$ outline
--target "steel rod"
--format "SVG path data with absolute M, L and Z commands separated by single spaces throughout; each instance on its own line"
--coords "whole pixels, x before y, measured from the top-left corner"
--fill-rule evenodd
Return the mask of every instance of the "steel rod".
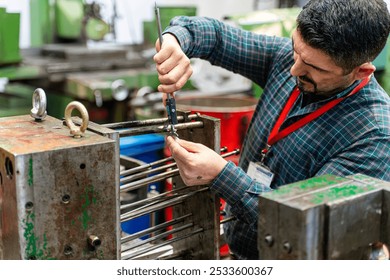
M 179 174 L 179 169 L 172 169 L 172 170 L 165 172 L 149 177 L 133 182 L 120 186 L 120 191 L 122 192 L 134 190 L 147 185 L 151 183 L 157 182 Z M 237 149 L 233 151 L 222 155 L 220 155 L 224 158 L 234 155 L 239 154 L 240 151 L 241 150 Z
M 121 252 L 126 252 L 134 249 L 141 246 L 152 242 L 163 238 L 175 233 L 182 231 L 191 227 L 195 224 L 192 223 L 191 223 L 175 228 L 159 234 L 147 239 L 140 242 L 135 243 L 132 247 L 127 248 Z
M 126 256 L 121 256 L 122 260 L 125 259 L 130 259 L 138 256 L 151 251 L 159 248 L 173 243 L 190 237 L 199 233 L 203 231 L 203 229 L 201 228 L 199 229 L 194 231 L 189 234 L 178 237 L 176 237 L 161 243 L 148 248 L 143 250 L 140 250 L 132 254 L 130 254 Z
M 151 183 L 157 182 L 179 174 L 179 169 L 174 169 L 169 171 L 158 174 L 151 177 L 149 177 L 133 182 L 120 186 L 120 192 L 123 192 L 135 190 L 147 185 Z
M 157 199 L 153 200 L 149 200 L 149 198 L 143 200 L 144 203 L 140 204 L 139 202 L 137 205 L 141 205 L 136 209 L 140 209 L 146 205 L 149 207 L 156 204 L 166 202 L 164 201 L 169 201 L 174 198 L 180 197 L 183 194 L 175 194 L 173 195 L 172 195 L 164 197 L 160 197 Z M 121 214 L 123 215 L 130 212 L 135 210 L 134 207 L 135 206 L 122 205 L 121 207 Z M 150 197 L 150 199 L 154 198 L 155 197 Z M 122 206 L 126 206 L 126 208 L 122 207 Z M 147 202 L 144 202 L 145 201 Z
M 141 127 L 151 125 L 156 125 L 163 124 L 168 122 L 168 118 L 154 118 L 156 119 L 142 120 L 138 120 L 130 121 L 105 124 L 100 125 L 103 126 L 107 128 L 116 129 L 126 128 Z M 187 116 L 188 120 L 192 120 L 197 118 L 200 116 L 197 114 L 191 114 Z M 183 116 L 179 116 L 177 117 L 178 121 L 184 121 L 185 118 Z
M 135 167 L 127 170 L 121 171 L 120 174 L 122 176 L 126 176 L 132 174 L 149 169 L 155 166 L 166 163 L 167 162 L 172 161 L 174 160 L 172 156 L 159 160 L 155 161 L 154 162 Z M 220 150 L 221 154 L 222 153 L 227 151 L 227 147 L 222 147 Z
M 124 177 L 120 179 L 120 184 L 125 184 L 140 178 L 143 178 L 151 174 L 164 170 L 174 167 L 176 167 L 176 163 L 171 163 L 163 166 L 158 167 L 151 169 L 129 176 Z
M 205 188 L 196 190 L 194 191 L 183 194 L 178 194 L 171 196 L 167 197 L 167 199 L 161 201 L 153 202 L 149 204 L 146 204 L 141 206 L 136 209 L 123 213 L 124 217 L 128 213 L 137 213 L 137 211 L 140 211 L 142 215 L 160 210 L 166 207 L 172 206 L 181 203 L 188 198 L 200 192 L 206 191 L 210 188 L 206 187 Z M 175 204 L 170 204 L 173 202 Z M 148 211 L 145 213 L 143 212 Z
M 222 224 L 230 222 L 237 219 L 236 218 L 235 216 L 230 216 L 232 217 L 229 217 L 220 221 L 220 224 Z
M 119 137 L 131 136 L 136 135 L 152 133 L 165 133 L 170 132 L 170 127 L 168 126 L 157 126 L 155 127 L 143 127 L 128 129 L 123 130 L 119 131 Z M 195 122 L 182 123 L 174 125 L 175 129 L 178 130 L 197 128 L 199 128 L 203 127 L 203 122 L 199 121 L 195 121 Z
M 121 242 L 122 244 L 127 242 L 138 238 L 157 230 L 163 229 L 169 226 L 175 225 L 182 222 L 185 219 L 191 216 L 192 216 L 192 214 L 189 214 L 182 216 L 163 223 L 157 225 L 151 228 L 149 228 L 121 238 Z
M 192 196 L 196 195 L 197 193 L 206 191 L 210 188 L 206 187 L 201 189 L 184 194 L 178 197 L 175 197 L 171 199 L 162 202 L 156 205 L 151 205 L 153 206 L 146 205 L 120 215 L 120 218 L 121 222 L 127 221 L 150 213 L 156 211 L 163 209 L 169 206 L 173 206 L 181 203 L 185 200 Z
M 174 197 L 180 196 L 182 194 L 177 194 L 173 195 L 171 194 L 176 193 L 182 190 L 190 188 L 191 187 L 185 186 L 184 187 L 178 188 L 168 191 L 161 193 L 160 194 L 156 196 L 150 197 L 140 200 L 128 204 L 122 205 L 120 207 L 120 211 L 125 210 L 129 208 L 133 208 L 140 205 L 144 205 L 148 203 L 154 203 L 162 201 L 164 201 L 164 199 L 163 198 L 167 196 Z
M 163 164 L 170 161 L 174 160 L 173 157 L 169 157 L 167 158 L 155 161 L 154 162 L 143 165 L 138 166 L 121 172 L 120 173 L 121 176 L 125 176 L 129 175 L 142 171 L 146 170 L 158 165 Z

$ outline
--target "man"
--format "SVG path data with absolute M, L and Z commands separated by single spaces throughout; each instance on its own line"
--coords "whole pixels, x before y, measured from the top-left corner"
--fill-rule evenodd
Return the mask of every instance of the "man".
M 297 28 L 290 39 L 258 35 L 231 27 L 213 19 L 179 17 L 174 19 L 164 34 L 164 42 L 161 50 L 156 43 L 157 53 L 155 57 L 160 82 L 159 91 L 169 93 L 179 90 L 192 74 L 189 58 L 198 57 L 242 75 L 260 85 L 264 90 L 249 127 L 238 167 L 202 145 L 168 137 L 167 142 L 185 183 L 189 185 L 207 184 L 227 202 L 226 212 L 237 219 L 226 224 L 225 232 L 231 252 L 239 259 L 255 259 L 259 257 L 256 244 L 256 235 L 258 215 L 258 196 L 261 192 L 269 191 L 279 186 L 325 174 L 346 175 L 361 173 L 381 179 L 390 181 L 390 99 L 374 78 L 375 66 L 371 63 L 383 48 L 389 35 L 390 19 L 388 10 L 383 0 L 311 0 L 303 8 L 297 19 Z

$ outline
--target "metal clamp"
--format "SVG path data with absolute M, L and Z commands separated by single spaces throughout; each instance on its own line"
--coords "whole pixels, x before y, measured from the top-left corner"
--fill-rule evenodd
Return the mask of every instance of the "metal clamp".
M 124 101 L 129 95 L 128 89 L 124 80 L 122 79 L 118 79 L 114 81 L 113 81 L 111 85 L 112 94 L 113 98 L 117 101 Z
M 33 92 L 32 101 L 32 105 L 33 107 L 30 112 L 31 117 L 33 117 L 36 121 L 40 121 L 44 119 L 47 115 L 46 106 L 47 106 L 47 102 L 46 95 L 43 89 L 39 88 L 38 88 Z
M 80 138 L 85 131 L 88 126 L 89 121 L 89 117 L 88 112 L 83 104 L 77 101 L 71 101 L 67 106 L 65 110 L 65 121 L 67 125 L 70 130 L 70 133 L 76 138 Z M 76 126 L 73 122 L 71 118 L 71 114 L 73 110 L 73 109 L 77 109 L 81 114 L 82 122 L 80 126 L 81 127 Z

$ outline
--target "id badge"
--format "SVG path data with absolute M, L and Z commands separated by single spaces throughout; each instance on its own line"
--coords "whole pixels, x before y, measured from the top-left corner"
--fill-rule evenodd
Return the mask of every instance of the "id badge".
M 250 162 L 247 173 L 250 177 L 266 187 L 270 187 L 274 176 L 274 173 L 266 166 L 265 165 L 258 162 Z

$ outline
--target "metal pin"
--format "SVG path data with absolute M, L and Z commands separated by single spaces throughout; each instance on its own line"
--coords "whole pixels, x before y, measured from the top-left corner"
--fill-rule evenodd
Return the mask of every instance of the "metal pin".
M 133 244 L 133 246 L 126 249 L 121 252 L 126 252 L 134 249 L 141 246 L 163 238 L 175 233 L 182 231 L 191 227 L 193 227 L 194 223 L 191 223 L 172 229 L 162 233 L 154 236 L 154 237 L 146 239 L 146 240 Z
M 120 173 L 121 176 L 125 176 L 139 172 L 152 168 L 152 167 L 160 165 L 173 160 L 173 157 L 169 157 L 164 159 L 163 159 L 150 163 L 143 165 L 138 166 L 121 172 Z
M 167 158 L 155 161 L 154 162 L 139 166 L 133 168 L 120 172 L 121 177 L 122 176 L 125 176 L 139 172 L 146 170 L 167 162 L 175 160 L 172 158 L 174 157 L 167 157 Z M 227 152 L 227 146 L 223 147 L 220 150 L 221 153 Z M 224 156 L 223 154 L 222 156 Z
M 191 216 L 192 216 L 192 214 L 188 214 L 183 216 L 182 216 L 163 223 L 157 225 L 152 228 L 148 228 L 146 229 L 127 236 L 121 238 L 121 242 L 122 244 L 127 242 L 138 238 L 148 234 L 155 231 L 166 228 L 166 227 L 174 225 L 180 223 L 185 219 Z
M 135 190 L 152 183 L 167 179 L 167 178 L 178 175 L 179 174 L 179 170 L 178 169 L 174 169 L 174 170 L 167 171 L 151 177 L 146 178 L 133 182 L 120 186 L 120 192 L 130 191 Z
M 156 203 L 161 202 L 166 200 L 167 199 L 163 199 L 167 196 L 172 197 L 170 198 L 175 197 L 182 195 L 177 193 L 178 192 L 189 188 L 191 188 L 187 186 L 179 188 L 175 189 L 174 189 L 170 191 L 164 192 L 156 196 L 152 197 L 150 197 L 140 200 L 127 204 L 119 206 L 121 211 L 131 208 L 133 208 L 140 205 L 144 205 L 148 203 Z
M 184 194 L 182 196 L 167 200 L 156 205 L 146 205 L 133 210 L 121 215 L 120 218 L 121 222 L 127 221 L 144 215 L 149 213 L 163 209 L 169 206 L 173 206 L 181 203 L 185 200 L 195 195 L 200 192 L 208 191 L 210 189 L 207 187 L 201 189 Z
M 101 124 L 101 126 L 108 128 L 115 129 L 126 128 L 145 127 L 143 126 L 157 125 L 161 124 L 161 125 L 165 124 L 168 120 L 168 118 L 155 118 L 157 119 L 143 120 L 139 120 L 123 122 L 114 123 L 106 124 Z M 188 120 L 192 120 L 200 118 L 199 117 L 199 115 L 195 114 L 191 114 L 187 116 Z M 178 116 L 177 119 L 179 122 L 184 121 L 185 118 L 182 116 Z
M 136 257 L 151 251 L 165 246 L 173 243 L 190 237 L 199 233 L 203 231 L 203 229 L 201 228 L 199 229 L 194 231 L 189 234 L 178 237 L 173 238 L 167 241 L 145 249 L 144 250 L 140 250 L 132 254 L 127 255 L 123 256 L 122 254 L 122 260 L 135 258 Z
M 128 129 L 120 131 L 119 134 L 120 137 L 130 136 L 142 134 L 155 133 L 168 133 L 170 132 L 167 126 L 158 126 L 154 127 L 144 127 Z M 194 121 L 196 122 L 184 123 L 174 125 L 174 128 L 177 130 L 189 129 L 196 128 L 203 128 L 203 122 L 199 121 Z
M 233 221 L 234 220 L 236 220 L 236 217 L 234 216 L 230 216 L 232 217 L 229 217 L 220 221 L 220 224 L 222 224 Z
M 177 176 L 179 173 L 179 169 L 174 169 L 169 171 L 158 174 L 154 176 L 153 176 L 136 181 L 120 186 L 120 191 L 123 192 L 128 191 L 135 190 L 152 183 L 167 179 L 168 178 L 173 176 Z M 237 149 L 233 151 L 222 155 L 220 155 L 224 158 L 234 155 L 239 154 L 241 150 Z
M 155 169 L 150 169 L 146 171 L 141 172 L 130 176 L 124 177 L 120 179 L 120 183 L 123 184 L 133 181 L 140 178 L 143 178 L 151 174 L 164 170 L 171 168 L 176 166 L 176 163 L 171 163 L 166 165 L 154 168 Z

